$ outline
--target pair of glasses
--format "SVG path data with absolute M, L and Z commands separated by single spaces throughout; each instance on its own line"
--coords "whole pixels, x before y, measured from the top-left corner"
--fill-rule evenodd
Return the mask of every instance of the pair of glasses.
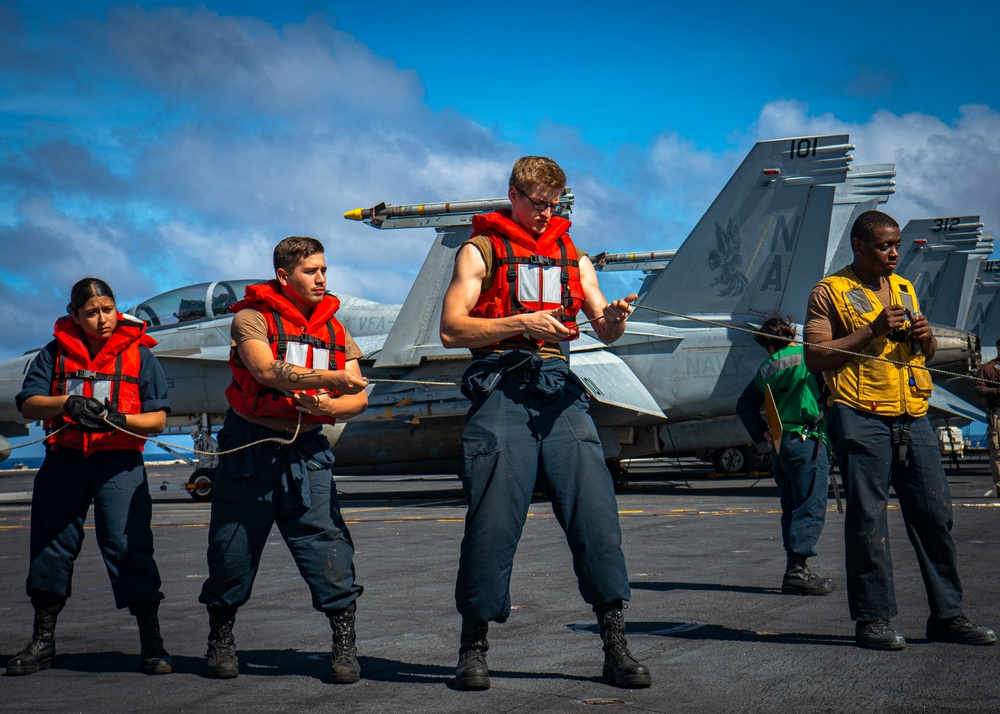
M 522 189 L 517 186 L 513 187 L 532 205 L 533 209 L 541 213 L 547 209 L 551 211 L 552 214 L 557 214 L 562 212 L 563 208 L 562 204 L 559 202 L 552 204 L 545 202 L 535 200 Z

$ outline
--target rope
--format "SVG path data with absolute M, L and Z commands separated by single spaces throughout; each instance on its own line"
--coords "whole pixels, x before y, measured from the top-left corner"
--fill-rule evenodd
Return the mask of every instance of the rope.
M 454 382 L 425 381 L 398 379 L 383 379 L 377 378 L 375 379 L 367 379 L 368 383 L 375 384 L 381 383 L 390 384 L 408 384 L 432 386 L 444 386 L 457 387 L 462 386 Z
M 673 312 L 640 304 L 634 304 L 634 308 L 642 308 L 653 312 L 747 333 L 752 335 L 773 338 L 773 335 L 749 328 L 726 324 L 704 318 L 700 318 L 685 314 Z M 807 343 L 801 340 L 791 339 L 789 344 L 799 344 L 869 360 L 885 362 L 898 367 L 910 367 L 909 363 L 816 343 Z M 925 366 L 922 368 L 929 372 L 942 375 L 986 383 L 1000 386 L 1000 381 L 978 378 L 972 375 L 957 373 Z
M 208 452 L 163 442 L 146 435 L 138 434 L 117 426 L 107 421 L 106 415 L 102 415 L 105 423 L 117 430 L 134 437 L 157 445 L 167 449 L 179 449 L 199 456 L 218 456 L 232 454 L 265 443 L 277 443 L 283 445 L 290 445 L 295 442 L 301 430 L 302 414 L 299 413 L 295 431 L 289 440 L 279 437 L 269 437 L 224 451 Z M 758 336 L 771 337 L 774 336 L 751 328 L 728 324 L 640 304 L 632 304 L 633 310 L 625 315 L 625 321 L 633 314 L 636 307 L 657 313 Z M 789 344 L 800 344 L 864 359 L 884 362 L 899 367 L 910 367 L 908 363 L 896 360 L 815 343 L 807 343 L 801 340 L 791 339 Z M 417 385 L 458 387 L 458 383 L 397 379 L 367 379 L 370 384 L 412 384 Z M 963 379 L 982 382 L 991 385 L 1000 386 L 1000 381 L 924 366 L 923 369 L 931 373 Z M 9 453 L 15 449 L 27 447 L 41 442 L 67 428 L 70 424 L 65 424 L 56 430 L 36 440 L 0 449 L 0 454 Z M 509 370 L 519 367 L 529 360 L 530 356 L 517 364 L 501 370 L 494 378 L 493 383 L 502 374 Z M 602 315 L 578 324 L 585 325 L 604 319 Z
M 214 457 L 232 454 L 265 443 L 276 443 L 287 446 L 294 443 L 300 432 L 303 414 L 299 413 L 295 431 L 289 439 L 278 437 L 269 437 L 230 449 L 221 451 L 203 451 L 188 447 L 181 446 L 158 440 L 147 435 L 133 432 L 109 422 L 106 413 L 101 415 L 104 422 L 113 429 L 133 437 L 162 447 L 169 451 L 177 449 L 201 456 L 210 456 Z M 68 423 L 38 439 L 2 449 L 0 449 L 0 454 L 10 452 L 16 449 L 22 448 L 42 442 L 72 425 Z

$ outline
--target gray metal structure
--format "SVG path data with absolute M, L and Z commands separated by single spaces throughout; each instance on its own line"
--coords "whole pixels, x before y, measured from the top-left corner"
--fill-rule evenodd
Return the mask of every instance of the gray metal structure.
M 900 256 L 896 271 L 913 283 L 921 309 L 932 323 L 964 329 L 971 303 L 980 263 L 993 252 L 992 235 L 984 235 L 979 215 L 928 218 L 911 220 L 903 227 L 901 233 L 903 252 Z
M 851 216 L 886 199 L 892 191 L 892 165 L 850 169 L 852 147 L 846 135 L 780 139 L 757 143 L 678 250 L 652 253 L 650 259 L 665 265 L 650 266 L 624 337 L 610 347 L 598 341 L 586 324 L 579 339 L 569 344 L 571 368 L 591 390 L 591 410 L 609 461 L 661 454 L 697 453 L 714 457 L 719 470 L 734 471 L 754 453 L 735 413 L 735 400 L 766 354 L 743 329 L 759 324 L 765 314 L 777 311 L 803 321 L 808 293 L 840 252 Z M 368 378 L 407 381 L 370 386 L 367 412 L 326 430 L 343 473 L 388 474 L 457 472 L 461 465 L 460 434 L 468 404 L 457 385 L 470 359 L 468 351 L 444 349 L 439 338 L 440 310 L 459 246 L 470 236 L 473 214 L 510 206 L 506 198 L 416 205 L 381 205 L 344 214 L 380 230 L 433 226 L 437 236 L 403 305 L 383 305 L 342 295 L 340 316 L 365 353 L 361 367 Z M 197 442 L 211 446 L 211 431 L 226 411 L 224 390 L 229 381 L 229 316 L 221 312 L 242 287 L 221 282 L 175 291 L 137 306 L 139 316 L 158 319 L 151 332 L 161 343 L 155 350 L 171 383 L 172 429 L 189 429 Z M 26 430 L 12 403 L 30 354 L 0 365 L 0 425 Z M 963 332 L 945 340 L 940 354 L 964 370 L 977 360 Z M 934 406 L 957 413 L 972 409 L 939 389 Z M 570 214 L 575 197 L 567 190 L 562 199 L 564 215 Z M 456 386 L 419 385 L 412 381 L 445 382 Z

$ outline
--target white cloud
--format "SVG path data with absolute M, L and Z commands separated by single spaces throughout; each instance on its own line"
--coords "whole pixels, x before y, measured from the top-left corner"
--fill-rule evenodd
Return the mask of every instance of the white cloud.
M 146 10 L 134 7 L 112 9 L 102 24 L 56 26 L 0 58 L 0 77 L 16 77 L 36 101 L 4 104 L 12 131 L 0 160 L 0 193 L 12 208 L 0 235 L 6 245 L 20 245 L 18 262 L 5 264 L 5 284 L 24 286 L 17 294 L 31 297 L 31 314 L 0 308 L 12 328 L 0 336 L 0 356 L 11 356 L 45 341 L 73 283 L 88 272 L 107 277 L 120 296 L 136 300 L 192 282 L 270 275 L 272 245 L 288 234 L 313 235 L 326 243 L 334 290 L 387 302 L 402 302 L 433 238 L 431 231 L 379 231 L 342 219 L 343 211 L 359 206 L 503 196 L 511 163 L 521 153 L 546 153 L 564 164 L 575 192 L 574 234 L 587 251 L 677 248 L 757 139 L 847 131 L 857 146 L 857 163 L 896 161 L 899 186 L 886 208 L 900 219 L 981 212 L 989 228 L 997 225 L 996 185 L 1000 185 L 1000 117 L 993 109 L 968 105 L 951 125 L 927 115 L 878 113 L 862 124 L 848 124 L 831 115 L 810 116 L 807 104 L 785 101 L 766 104 L 753 127 L 734 127 L 730 148 L 713 152 L 672 131 L 647 142 L 604 148 L 585 143 L 579 128 L 549 123 L 539 128 L 531 146 L 514 146 L 453 110 L 431 111 L 417 72 L 400 68 L 318 15 L 298 24 L 276 27 L 253 18 L 222 17 L 207 10 Z M 605 289 L 615 295 L 638 283 L 638 274 L 630 274 Z
M 861 124 L 843 122 L 830 115 L 809 116 L 807 104 L 796 102 L 774 102 L 764 107 L 757 122 L 757 134 L 768 137 L 810 135 L 847 131 L 855 147 L 855 163 L 895 162 L 896 168 L 896 192 L 883 208 L 903 224 L 911 219 L 961 215 L 980 215 L 986 230 L 1000 230 L 1000 206 L 996 199 L 1000 176 L 1000 112 L 981 105 L 961 106 L 959 118 L 949 124 L 935 117 L 919 113 L 897 115 L 887 111 L 880 111 Z

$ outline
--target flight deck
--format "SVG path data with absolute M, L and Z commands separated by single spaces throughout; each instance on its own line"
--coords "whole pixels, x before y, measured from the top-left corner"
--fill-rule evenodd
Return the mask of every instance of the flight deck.
M 621 690 L 601 682 L 601 645 L 594 617 L 580 597 L 564 537 L 545 498 L 534 499 L 514 565 L 511 619 L 490 629 L 490 690 L 464 693 L 451 688 L 461 627 L 453 596 L 465 507 L 458 479 L 449 476 L 392 478 L 337 477 L 343 509 L 357 548 L 355 564 L 365 591 L 358 602 L 357 629 L 362 681 L 352 685 L 327 684 L 330 629 L 326 618 L 311 608 L 309 593 L 276 530 L 271 534 L 251 601 L 238 613 L 235 630 L 241 676 L 232 680 L 210 680 L 203 675 L 208 616 L 196 600 L 206 575 L 205 553 L 210 504 L 192 501 L 183 489 L 189 469 L 178 465 L 149 465 L 155 544 L 166 599 L 159 610 L 164 641 L 174 660 L 173 675 L 151 677 L 137 673 L 138 634 L 132 617 L 114 607 L 106 572 L 93 539 L 92 518 L 74 576 L 74 594 L 58 620 L 55 668 L 25 677 L 0 677 L 0 708 L 7 712 L 117 711 L 570 712 L 603 711 L 691 712 L 842 711 L 997 711 L 1000 692 L 1000 648 L 927 643 L 923 631 L 928 609 L 917 566 L 894 499 L 889 513 L 899 615 L 892 623 L 910 643 L 902 652 L 878 652 L 856 648 L 844 590 L 843 523 L 831 491 L 826 527 L 811 567 L 837 582 L 837 590 L 823 598 L 781 595 L 780 584 L 785 560 L 780 541 L 778 496 L 771 477 L 712 478 L 711 467 L 695 460 L 635 461 L 617 498 L 633 595 L 625 616 L 630 648 L 653 672 L 653 686 L 645 690 Z M 954 531 L 969 617 L 980 624 L 1000 628 L 1000 509 L 982 453 L 947 466 L 954 502 Z M 24 594 L 32 472 L 0 471 L 0 663 L 24 646 L 30 636 L 32 609 Z

